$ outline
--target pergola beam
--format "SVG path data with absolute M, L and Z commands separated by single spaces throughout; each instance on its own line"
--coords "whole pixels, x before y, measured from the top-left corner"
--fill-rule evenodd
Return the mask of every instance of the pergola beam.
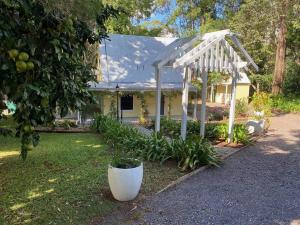
M 165 54 L 159 55 L 155 63 L 154 62 L 154 66 L 158 66 L 159 68 L 163 66 L 170 61 L 176 59 L 176 57 L 180 56 L 180 54 L 184 52 L 187 49 L 192 46 L 193 46 L 194 43 L 201 39 L 200 35 L 197 35 L 189 41 L 181 46 L 180 47 L 181 43 L 175 48 L 177 49 L 173 49 L 173 53 L 171 50 L 169 53 Z M 172 42 L 171 45 L 173 44 Z
M 236 36 L 233 34 L 234 35 L 230 35 L 231 40 L 234 42 L 234 43 L 244 55 L 248 62 L 254 67 L 257 72 L 259 69 L 258 67 L 248 53 L 244 48 Z

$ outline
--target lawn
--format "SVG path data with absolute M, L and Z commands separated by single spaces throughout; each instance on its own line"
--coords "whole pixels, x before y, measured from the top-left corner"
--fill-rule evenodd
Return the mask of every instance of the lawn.
M 111 212 L 120 206 L 119 202 L 114 201 L 109 193 L 107 178 L 107 165 L 111 158 L 107 146 L 103 144 L 100 135 L 91 133 L 68 134 L 42 133 L 41 140 L 37 148 L 30 152 L 26 161 L 22 161 L 19 156 L 19 139 L 12 137 L 0 137 L 0 224 L 85 224 L 95 217 L 100 217 Z M 162 165 L 155 163 L 146 163 L 145 166 L 144 178 L 141 195 L 148 195 L 159 190 L 175 179 L 182 175 L 178 171 L 175 165 Z

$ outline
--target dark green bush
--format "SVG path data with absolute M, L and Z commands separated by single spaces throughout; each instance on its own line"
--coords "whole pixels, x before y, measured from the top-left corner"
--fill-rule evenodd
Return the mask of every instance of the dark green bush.
M 170 146 L 166 138 L 164 137 L 159 133 L 153 133 L 151 137 L 145 139 L 145 145 L 144 152 L 143 150 L 140 154 L 144 157 L 143 158 L 149 161 L 159 161 L 162 163 L 168 159 L 172 158 L 172 155 L 168 154 L 171 152 L 169 150 Z
M 209 141 L 226 140 L 228 137 L 228 124 L 222 123 L 207 123 L 206 125 L 205 136 Z M 162 119 L 161 122 L 161 133 L 172 138 L 180 138 L 180 132 L 181 126 L 180 122 L 169 119 Z M 250 140 L 250 137 L 246 128 L 244 124 L 235 124 L 234 127 L 233 142 L 237 143 L 248 144 Z M 194 135 L 199 136 L 200 128 L 200 121 L 188 121 L 187 126 L 187 134 L 188 138 L 192 136 L 194 137 L 196 136 Z
M 207 123 L 205 127 L 205 137 L 210 140 L 213 141 L 222 139 L 226 139 L 228 131 L 228 126 L 227 124 L 219 123 Z
M 214 148 L 212 146 L 208 140 L 202 138 L 199 138 L 195 139 L 189 139 L 188 141 L 184 141 L 181 139 L 175 139 L 170 146 L 173 157 L 178 161 L 178 167 L 183 171 L 185 171 L 189 169 L 193 170 L 200 166 L 205 165 L 210 165 L 217 166 L 219 159 L 215 152 Z

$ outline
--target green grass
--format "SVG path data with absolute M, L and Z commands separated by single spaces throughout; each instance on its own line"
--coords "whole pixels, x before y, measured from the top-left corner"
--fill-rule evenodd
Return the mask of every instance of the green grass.
M 37 148 L 30 152 L 26 161 L 22 161 L 19 156 L 19 139 L 12 137 L 0 137 L 0 224 L 84 224 L 96 217 L 100 217 L 116 209 L 120 204 L 112 199 L 107 182 L 107 165 L 112 157 L 98 134 L 68 134 L 42 133 L 41 140 Z M 181 176 L 175 165 L 163 166 L 156 163 L 145 163 L 144 179 L 142 188 L 141 195 L 148 195 L 159 190 L 173 180 Z

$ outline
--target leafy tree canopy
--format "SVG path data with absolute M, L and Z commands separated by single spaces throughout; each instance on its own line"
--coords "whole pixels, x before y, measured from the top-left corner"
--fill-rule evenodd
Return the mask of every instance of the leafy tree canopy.
M 87 61 L 85 56 L 88 46 L 107 37 L 105 23 L 111 15 L 117 15 L 117 11 L 110 7 L 103 7 L 96 15 L 97 30 L 91 30 L 87 24 L 81 20 L 64 14 L 59 10 L 46 10 L 42 3 L 31 0 L 0 0 L 0 112 L 0 116 L 5 106 L 3 99 L 7 98 L 17 104 L 17 109 L 13 117 L 17 124 L 17 136 L 21 136 L 21 156 L 25 159 L 29 150 L 38 143 L 39 136 L 34 130 L 35 126 L 53 122 L 58 109 L 60 116 L 65 116 L 70 110 L 75 111 L 94 99 L 88 91 L 88 81 L 95 81 L 95 76 L 92 64 Z

